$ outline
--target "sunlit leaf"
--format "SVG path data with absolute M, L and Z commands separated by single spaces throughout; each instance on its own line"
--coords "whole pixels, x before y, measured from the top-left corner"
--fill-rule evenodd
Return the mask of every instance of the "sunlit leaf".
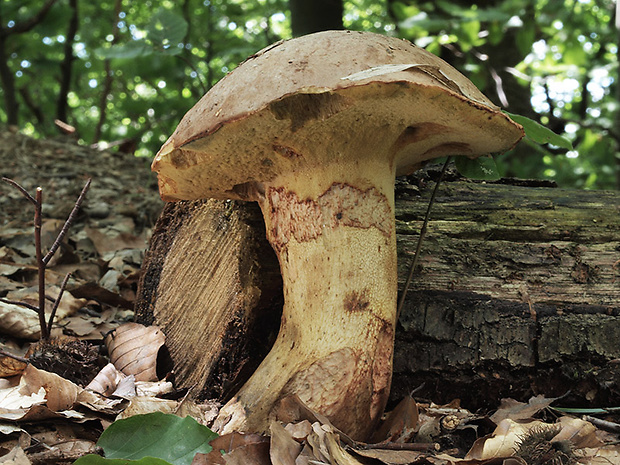
M 148 414 L 135 416 L 115 422 L 107 428 L 101 436 L 97 444 L 104 450 L 106 458 L 115 459 L 128 459 L 135 460 L 147 457 L 156 457 L 164 460 L 174 465 L 190 465 L 196 453 L 208 453 L 212 448 L 208 443 L 218 435 L 189 417 L 182 418 L 157 412 Z
M 188 30 L 188 25 L 183 17 L 171 11 L 165 9 L 161 9 L 155 13 L 147 27 L 148 38 L 156 47 L 175 46 L 183 41 Z
M 115 45 L 109 48 L 100 48 L 96 49 L 96 53 L 104 59 L 132 59 L 152 54 L 153 50 L 147 43 L 141 40 L 136 40 L 123 44 Z
M 497 180 L 501 177 L 497 168 L 497 166 L 493 158 L 489 156 L 484 156 L 474 159 L 470 159 L 463 156 L 455 157 L 455 165 L 458 171 L 464 176 L 468 178 L 482 180 Z
M 564 137 L 559 135 L 537 122 L 524 116 L 513 114 L 508 112 L 504 112 L 516 122 L 522 125 L 528 138 L 539 144 L 551 144 L 569 150 L 573 149 L 572 143 Z

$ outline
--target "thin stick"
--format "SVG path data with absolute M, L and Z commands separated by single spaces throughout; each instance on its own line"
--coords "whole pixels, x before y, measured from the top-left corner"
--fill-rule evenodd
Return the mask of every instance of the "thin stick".
M 43 260 L 41 235 L 42 225 L 42 218 L 41 214 L 42 206 L 42 188 L 37 186 L 35 201 L 34 232 L 36 259 L 38 271 L 38 313 L 41 332 L 41 340 L 48 340 L 49 338 L 45 316 L 45 271 L 46 265 Z
M 16 355 L 4 350 L 5 349 L 0 349 L 0 355 L 2 355 L 24 363 L 29 363 L 29 359 Z
M 67 273 L 61 284 L 59 293 L 52 307 L 51 313 L 48 321 L 47 328 L 47 334 L 51 334 L 52 327 L 55 315 L 61 300 L 66 287 L 68 281 L 72 273 Z
M 2 180 L 13 186 L 17 189 L 32 203 L 36 206 L 36 202 L 35 198 L 30 195 L 23 187 L 16 182 L 8 178 L 4 177 L 3 176 Z
M 414 256 L 398 305 L 397 310 L 397 321 L 401 313 L 409 287 L 411 283 L 413 276 L 420 254 L 422 244 L 426 233 L 432 207 L 440 184 L 443 179 L 444 175 L 452 158 L 448 156 L 443 166 L 439 177 L 432 192 L 424 219 L 423 225 L 421 229 Z
M 91 183 L 91 179 L 89 178 L 86 183 L 79 196 L 69 216 L 65 222 L 61 230 L 53 244 L 48 252 L 42 260 L 45 265 L 47 265 L 62 242 L 64 238 L 75 218 L 89 188 Z
M 38 312 L 39 308 L 36 306 L 29 304 L 25 302 L 9 300 L 8 299 L 0 298 L 0 302 L 13 305 L 21 306 L 28 309 Z

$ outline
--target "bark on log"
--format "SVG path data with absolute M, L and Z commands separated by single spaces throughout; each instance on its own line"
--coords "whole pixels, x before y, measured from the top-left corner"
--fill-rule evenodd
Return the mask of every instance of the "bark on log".
M 584 399 L 601 405 L 618 399 L 620 344 L 620 193 L 588 191 L 461 181 L 441 185 L 420 259 L 400 319 L 396 344 L 392 397 L 396 400 L 425 382 L 425 387 L 418 394 L 439 402 L 461 397 L 470 409 L 497 405 L 498 396 L 525 398 L 532 394 L 563 395 L 571 388 L 572 401 L 583 403 Z M 160 218 L 146 260 L 136 308 L 138 320 L 160 325 L 166 333 L 178 380 L 182 386 L 198 385 L 201 397 L 230 394 L 233 386 L 244 381 L 266 351 L 276 329 L 281 301 L 277 264 L 265 237 L 260 212 L 255 204 L 212 202 L 181 202 L 167 207 Z M 399 257 L 399 282 L 402 289 L 434 182 L 430 177 L 416 177 L 413 183 L 398 182 L 396 208 Z

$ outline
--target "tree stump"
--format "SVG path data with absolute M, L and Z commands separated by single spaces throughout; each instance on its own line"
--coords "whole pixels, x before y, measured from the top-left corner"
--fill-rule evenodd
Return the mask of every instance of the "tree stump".
M 618 391 L 620 347 L 620 194 L 615 192 L 568 190 L 530 185 L 489 184 L 460 180 L 440 185 L 414 278 L 402 311 L 396 337 L 392 398 L 396 401 L 410 391 L 423 385 L 415 394 L 441 403 L 459 396 L 468 408 L 496 407 L 499 396 L 526 399 L 533 394 L 560 396 L 571 390 L 566 402 L 600 404 L 620 400 Z M 159 220 L 143 268 L 136 309 L 138 321 L 160 325 L 165 333 L 179 385 L 196 388 L 197 397 L 228 398 L 260 362 L 277 331 L 282 300 L 277 261 L 266 240 L 260 211 L 254 203 L 207 201 L 168 204 Z M 399 260 L 399 283 L 402 290 L 437 173 L 431 171 L 396 185 L 396 220 Z

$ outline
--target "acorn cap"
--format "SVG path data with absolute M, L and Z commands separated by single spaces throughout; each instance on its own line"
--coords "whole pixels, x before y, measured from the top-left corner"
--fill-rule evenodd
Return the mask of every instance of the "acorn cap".
M 523 137 L 523 129 L 495 106 L 465 77 L 441 59 L 405 40 L 365 32 L 327 31 L 277 43 L 250 57 L 219 82 L 188 112 L 154 159 L 152 169 L 158 172 L 160 194 L 165 201 L 206 198 L 257 200 L 263 185 L 294 171 L 309 173 L 314 168 L 334 164 L 342 171 L 352 169 L 358 164 L 390 163 L 396 175 L 410 174 L 430 159 L 448 155 L 463 155 L 474 158 L 480 155 L 509 150 Z M 317 181 L 326 189 L 337 179 L 325 179 Z

